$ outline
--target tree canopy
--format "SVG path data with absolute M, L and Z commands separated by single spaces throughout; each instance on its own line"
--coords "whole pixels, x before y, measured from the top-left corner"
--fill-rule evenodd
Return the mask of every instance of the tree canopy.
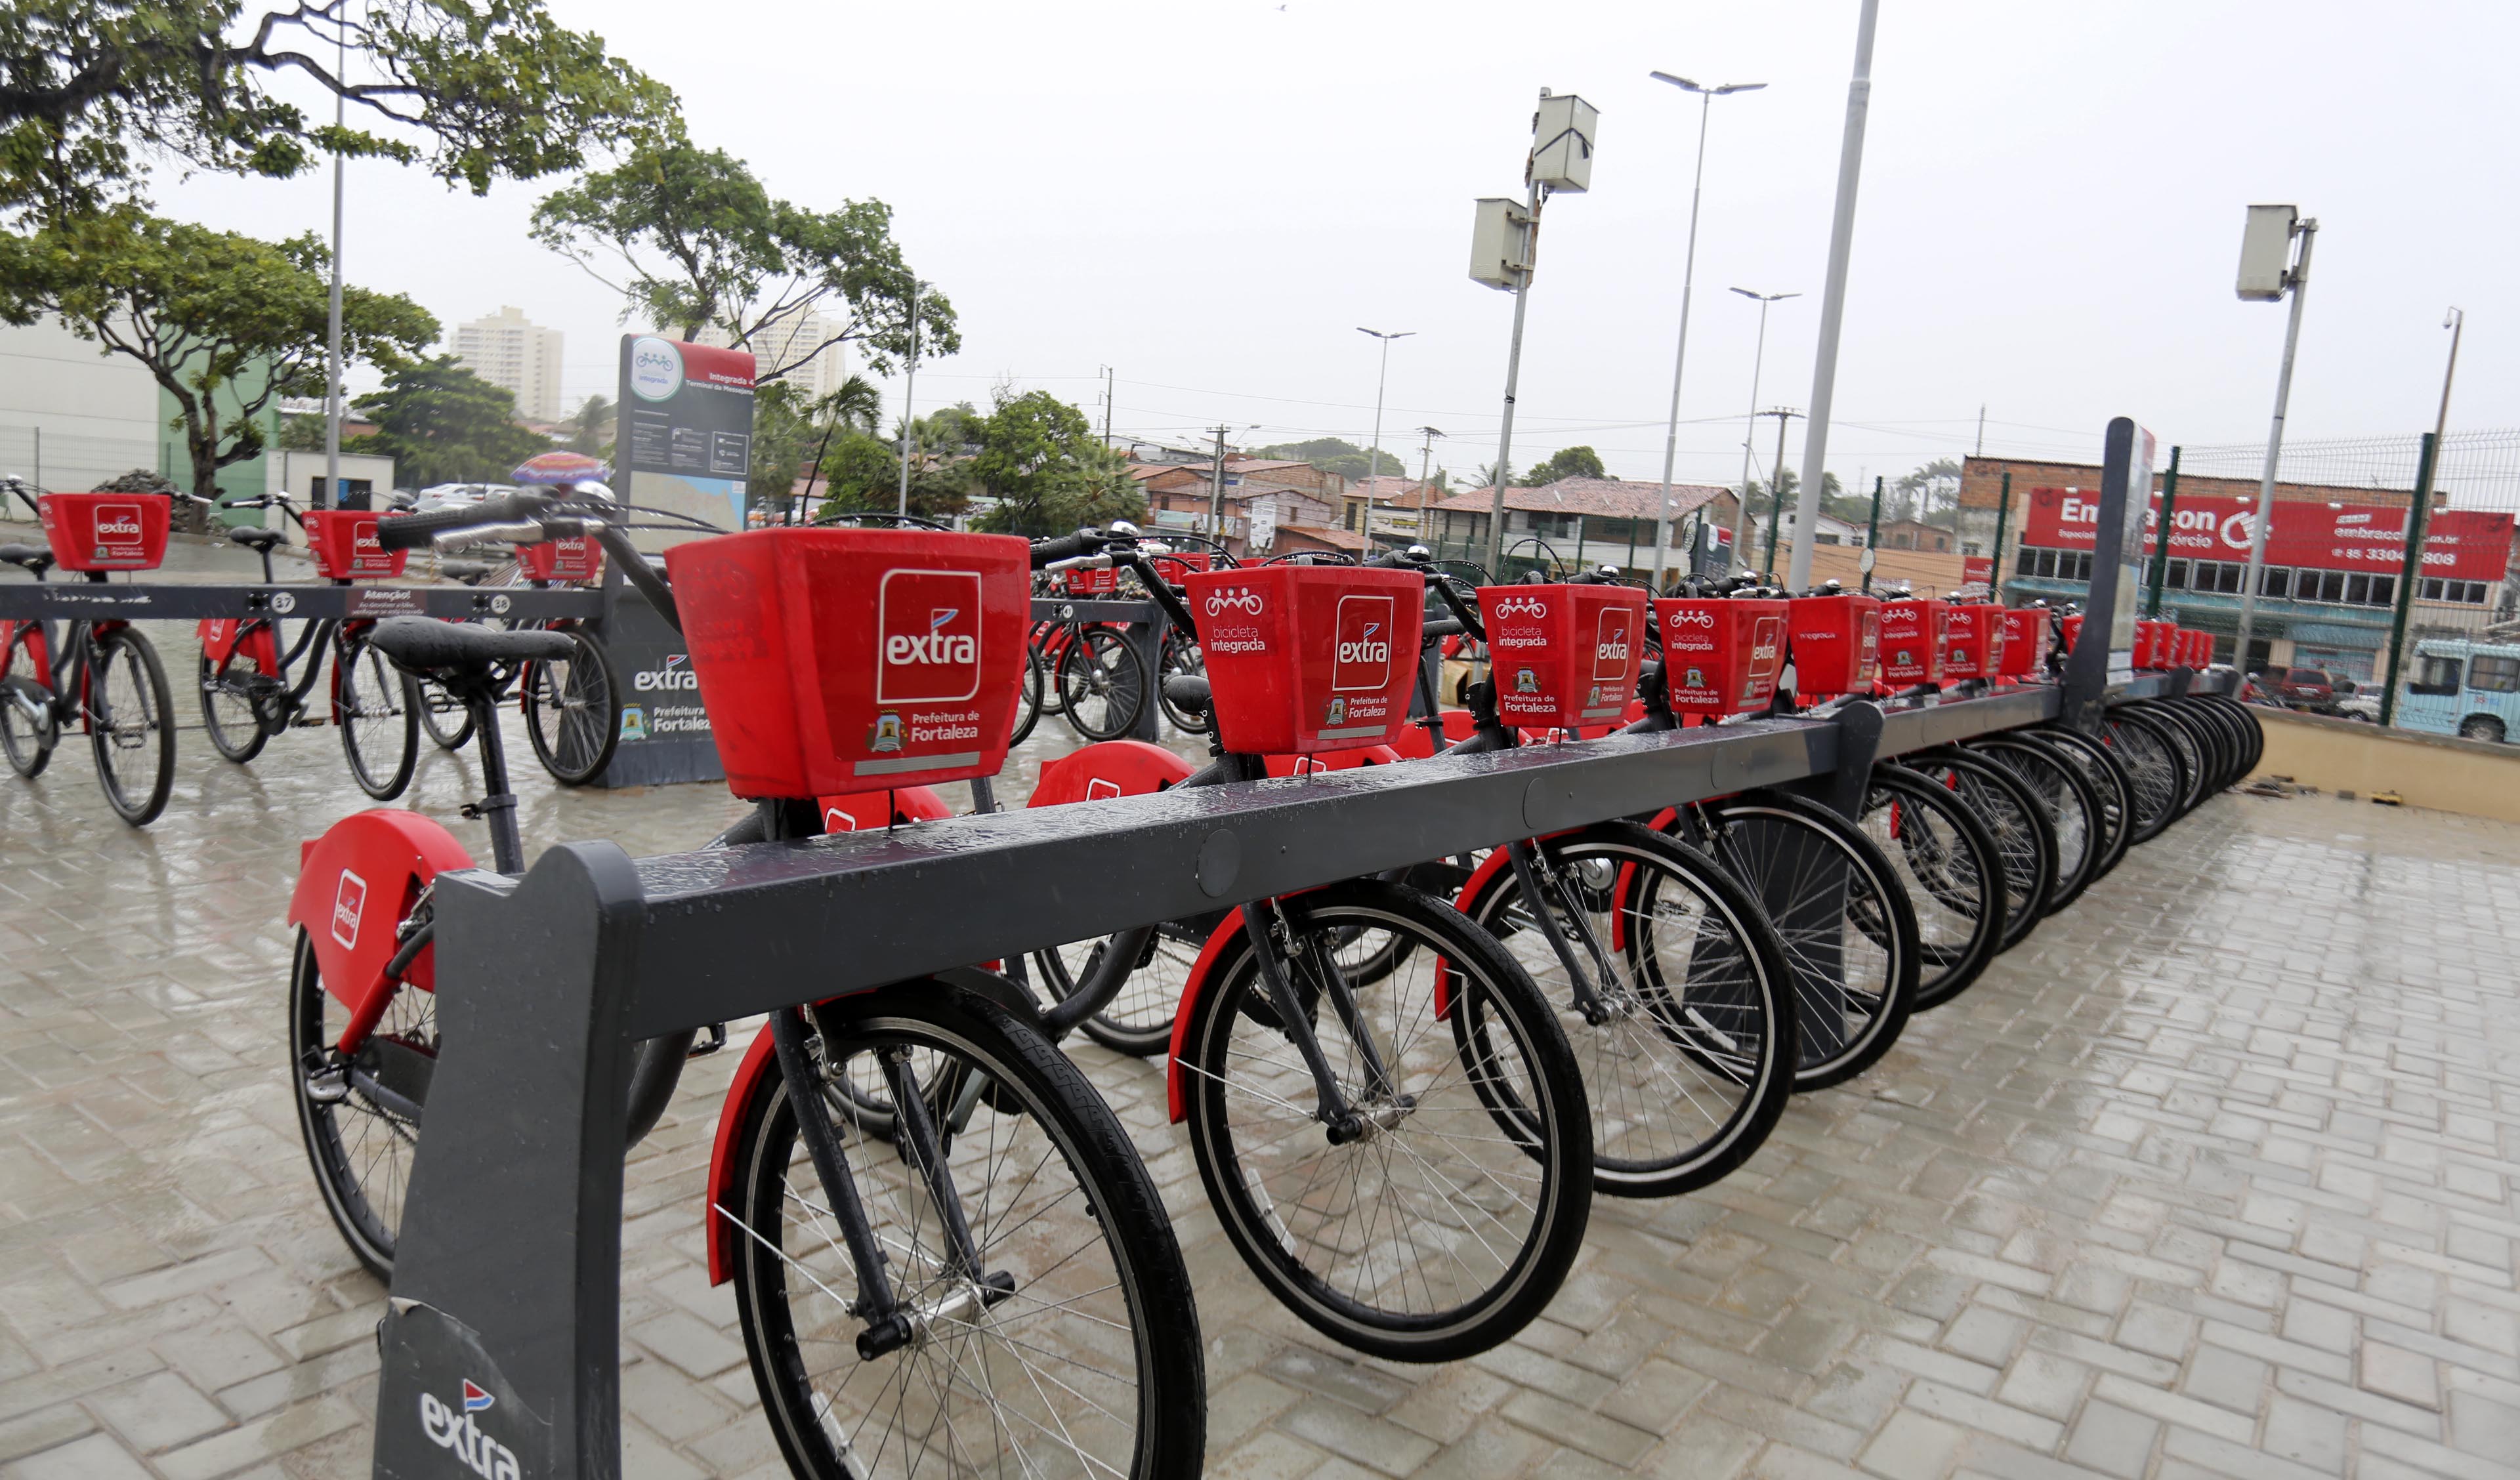
M 1254 455 L 1262 458 L 1303 461 L 1322 471 L 1355 481 L 1368 475 L 1369 450 L 1338 437 L 1322 437 L 1299 442 L 1279 444 L 1259 448 Z M 1406 476 L 1406 465 L 1388 449 L 1382 449 L 1378 458 L 1371 459 L 1375 474 L 1382 476 Z
M 607 53 L 601 38 L 556 24 L 540 0 L 305 0 L 287 6 L 232 0 L 14 0 L 0 8 L 0 208 L 58 219 L 134 198 L 150 156 L 169 156 L 197 168 L 278 177 L 295 176 L 332 151 L 421 163 L 439 178 L 484 193 L 495 177 L 531 178 L 580 166 L 587 152 L 646 131 L 671 128 L 671 92 Z M 275 94 L 274 85 L 287 76 L 342 98 L 352 122 L 339 128 Z
M 1116 518 L 1143 519 L 1147 509 L 1143 492 L 1129 475 L 1127 458 L 1100 442 L 1083 412 L 1044 390 L 1017 393 L 1002 385 L 995 395 L 992 411 L 979 426 L 979 450 L 969 466 L 982 490 L 1001 501 L 974 523 L 977 528 L 1038 537 L 1068 532 L 1084 524 L 1101 524 Z
M 837 211 L 815 211 L 773 197 L 742 160 L 670 138 L 644 143 L 614 169 L 594 172 L 547 197 L 534 211 L 533 237 L 624 296 L 627 309 L 691 340 L 712 325 L 723 328 L 733 345 L 755 353 L 757 382 L 774 382 L 832 343 L 855 343 L 863 363 L 882 375 L 912 352 L 912 293 L 918 288 L 918 341 L 922 358 L 951 354 L 962 345 L 953 306 L 941 292 L 918 285 L 890 232 L 891 208 L 879 201 L 844 202 Z M 812 336 L 793 333 L 810 315 L 822 326 Z
M 151 215 L 124 205 L 100 215 L 75 217 L 23 236 L 0 235 L 0 320 L 23 325 L 49 313 L 78 335 L 142 363 L 178 407 L 169 425 L 183 432 L 196 494 L 214 495 L 218 470 L 259 456 L 265 447 L 264 416 L 283 397 L 320 396 L 324 389 L 330 253 L 312 234 L 277 244 Z M 435 319 L 406 297 L 344 287 L 343 331 L 344 361 L 395 366 L 425 349 L 439 334 Z
M 444 482 L 500 482 L 523 460 L 552 448 L 550 441 L 514 424 L 514 393 L 478 377 L 449 354 L 389 368 L 382 390 L 357 399 L 352 409 L 378 426 L 376 433 L 348 440 L 345 450 L 390 456 L 396 461 L 397 480 L 419 488 Z
M 1597 451 L 1587 444 L 1563 448 L 1531 469 L 1522 476 L 1525 486 L 1540 487 L 1566 477 L 1610 478 Z

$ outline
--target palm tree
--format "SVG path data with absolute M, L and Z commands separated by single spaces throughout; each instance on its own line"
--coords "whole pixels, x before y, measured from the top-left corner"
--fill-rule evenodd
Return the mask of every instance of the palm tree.
M 817 423 L 830 423 L 842 428 L 873 434 L 881 415 L 881 395 L 877 386 L 862 375 L 852 374 L 835 389 L 813 404 L 810 410 L 810 418 Z

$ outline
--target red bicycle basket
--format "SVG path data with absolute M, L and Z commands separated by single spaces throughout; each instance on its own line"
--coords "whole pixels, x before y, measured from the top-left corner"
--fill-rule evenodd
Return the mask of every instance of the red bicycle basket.
M 1677 713 L 1718 716 L 1759 708 L 1775 697 L 1782 668 L 1790 603 L 1777 600 L 1732 599 L 1721 600 L 1664 599 L 1651 604 L 1663 643 L 1663 670 L 1671 706 Z
M 1999 676 L 2006 635 L 2005 608 L 1999 604 L 1953 604 L 1945 609 L 1943 677 L 1947 679 L 1990 678 Z
M 1068 595 L 1081 598 L 1106 596 L 1116 592 L 1119 574 L 1117 567 L 1096 568 L 1088 567 L 1064 572 L 1065 588 Z
M 2063 648 L 2066 652 L 2071 653 L 2086 617 L 2080 614 L 2066 615 L 2062 620 L 2062 634 Z
M 1336 566 L 1275 565 L 1191 573 L 1186 584 L 1211 682 L 1218 736 L 1226 751 L 1242 754 L 1312 754 L 1390 742 L 1406 724 L 1416 675 L 1425 578 L 1414 571 Z
M 309 510 L 302 516 L 309 552 L 321 577 L 338 580 L 364 577 L 397 577 L 404 572 L 408 550 L 384 551 L 378 541 L 379 515 L 357 510 Z
M 2008 608 L 2004 614 L 2005 633 L 1998 674 L 2008 677 L 2037 677 L 2045 674 L 2052 639 L 2050 613 L 2047 608 Z
M 1942 682 L 1942 635 L 1948 604 L 1936 599 L 1893 599 L 1882 605 L 1879 640 L 1882 676 L 1885 682 L 1910 685 Z
M 152 569 L 161 565 L 167 542 L 171 501 L 163 495 L 141 493 L 49 493 L 38 498 L 40 519 L 60 569 L 76 572 Z
M 812 797 L 933 784 L 995 774 L 1003 765 L 1014 717 L 1029 604 L 1029 548 L 1021 538 L 890 529 L 779 528 L 685 543 L 665 554 L 693 663 L 731 790 L 742 797 Z
M 519 569 L 526 579 L 543 582 L 573 583 L 594 581 L 601 573 L 603 564 L 602 546 L 594 539 L 585 535 L 545 540 L 518 546 L 517 553 Z
M 1476 593 L 1487 633 L 1501 719 L 1510 726 L 1542 729 L 1603 725 L 1618 722 L 1634 691 L 1644 649 L 1647 597 L 1642 590 L 1623 586 L 1550 584 L 1479 587 Z
M 1867 596 L 1841 595 L 1791 599 L 1787 625 L 1799 697 L 1868 692 L 1878 678 L 1880 601 Z
M 2174 658 L 2171 647 L 2171 640 L 2176 624 L 2159 620 L 2138 620 L 2137 624 L 2134 660 L 2134 666 L 2140 670 L 2162 670 L 2173 666 Z
M 1175 584 L 1182 584 L 1190 572 L 1213 569 L 1213 555 L 1206 551 L 1184 551 L 1150 557 L 1151 561 L 1165 579 Z

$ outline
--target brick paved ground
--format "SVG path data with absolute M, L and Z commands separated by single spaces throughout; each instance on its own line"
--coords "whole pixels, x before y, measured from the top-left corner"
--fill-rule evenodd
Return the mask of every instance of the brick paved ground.
M 1227 1476 L 1767 1476 L 2511 1475 L 2520 1464 L 2520 1304 L 2510 1160 L 2520 1126 L 2520 1036 L 2509 922 L 2520 918 L 2520 831 L 2430 814 L 2229 796 L 2213 800 L 2009 955 L 1960 1003 L 1919 1019 L 1874 1074 L 1798 1102 L 1766 1151 L 1714 1192 L 1666 1204 L 1600 1203 L 1584 1262 L 1549 1315 L 1508 1349 L 1450 1368 L 1414 1369 L 1343 1360 L 1265 1300 L 1218 1233 L 1148 1065 L 1081 1046 L 1078 1056 L 1125 1115 L 1180 1218 L 1210 1349 L 1212 1473 Z M 76 749 L 33 786 L 0 776 L 0 1472 L 28 1477 L 364 1474 L 381 1289 L 339 1248 L 304 1172 L 279 1052 L 288 945 L 280 921 L 298 842 L 355 802 L 332 735 L 285 736 L 250 770 L 225 766 L 190 734 L 167 819 L 145 833 L 112 823 Z M 780 1475 L 725 1293 L 704 1284 L 697 1188 L 729 1055 L 702 1061 L 630 1173 L 623 1315 L 627 1470 L 634 1476 Z M 604 834 L 645 853 L 705 837 L 739 809 L 713 787 L 560 795 L 532 780 L 522 815 L 530 844 Z M 414 803 L 444 819 L 469 790 L 470 758 L 425 754 Z

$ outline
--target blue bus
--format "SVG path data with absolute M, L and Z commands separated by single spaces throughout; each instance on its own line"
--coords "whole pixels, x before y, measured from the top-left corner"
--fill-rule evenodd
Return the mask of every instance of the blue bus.
M 2396 724 L 2408 729 L 2494 742 L 2520 741 L 2520 646 L 2437 639 L 2417 643 L 2414 670 L 2406 683 L 2396 712 Z

